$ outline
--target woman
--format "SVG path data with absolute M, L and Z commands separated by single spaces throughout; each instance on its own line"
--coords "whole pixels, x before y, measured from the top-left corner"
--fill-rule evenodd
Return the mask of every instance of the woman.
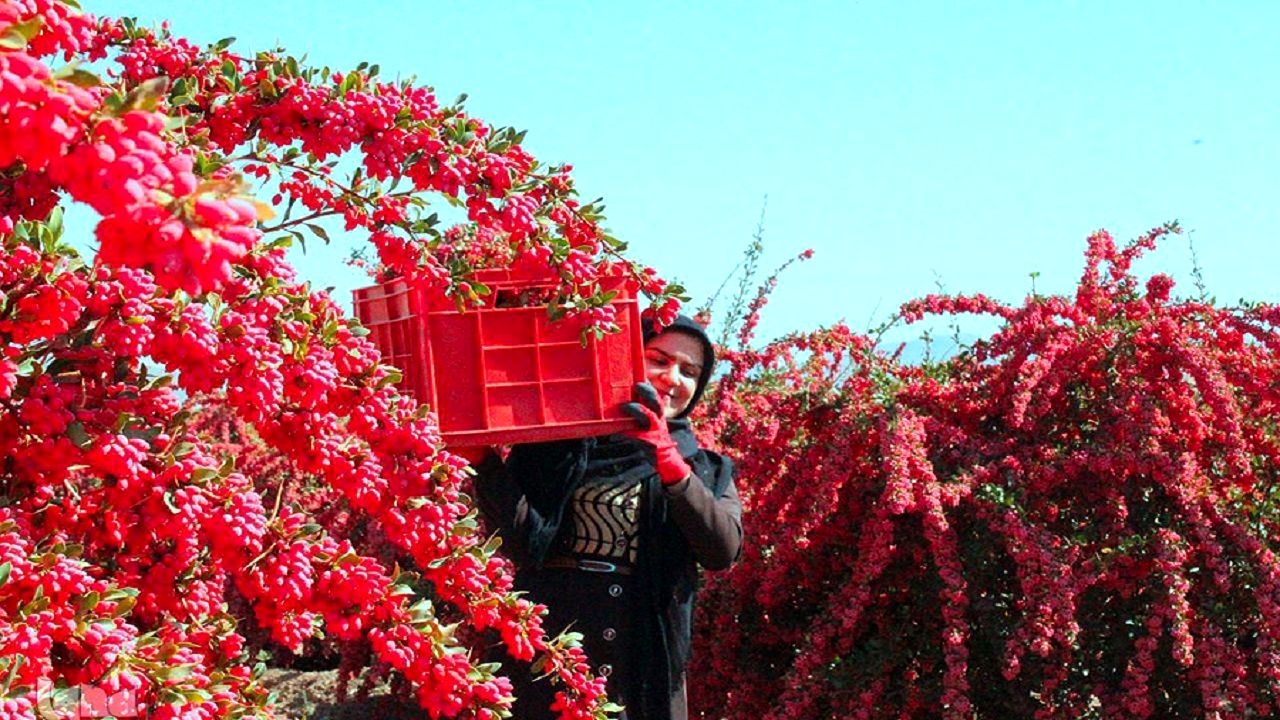
M 742 541 L 741 508 L 728 459 L 699 447 L 686 418 L 707 388 L 714 361 L 713 346 L 700 326 L 682 315 L 660 334 L 647 322 L 644 327 L 646 379 L 625 409 L 637 418 L 637 429 L 619 435 L 516 446 L 504 463 L 490 451 L 477 469 L 476 488 L 480 511 L 504 539 L 504 547 L 517 566 L 516 586 L 550 609 L 546 628 L 552 635 L 568 628 L 583 634 L 583 644 L 597 674 L 606 678 L 610 700 L 625 706 L 624 720 L 686 720 L 685 667 L 689 656 L 691 618 L 698 567 L 725 569 L 739 557 Z M 554 686 L 515 674 L 516 718 L 550 718 Z

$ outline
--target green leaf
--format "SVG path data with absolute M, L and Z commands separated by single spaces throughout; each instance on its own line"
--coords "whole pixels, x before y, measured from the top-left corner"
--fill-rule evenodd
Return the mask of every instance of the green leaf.
M 3 587 L 7 581 L 12 571 L 12 565 L 10 562 L 6 562 L 0 565 L 0 587 Z
M 199 704 L 207 702 L 212 699 L 212 695 L 206 690 L 199 688 L 185 689 L 181 691 L 184 699 L 189 703 L 194 704 Z
M 73 421 L 67 426 L 66 435 L 77 447 L 83 450 L 89 449 L 92 445 L 92 439 L 85 430 L 83 424 L 78 421 Z
M 71 69 L 65 76 L 59 78 L 71 84 L 87 89 L 99 87 L 103 85 L 102 80 L 94 73 L 79 67 Z
M 330 238 L 326 230 L 320 225 L 312 223 L 306 223 L 305 226 L 315 235 L 327 244 L 330 244 Z
M 25 656 L 19 655 L 10 655 L 3 659 L 9 663 L 7 676 L 3 687 L 9 688 L 13 688 L 17 673 L 21 666 L 26 660 Z
M 502 542 L 500 536 L 495 535 L 487 541 L 483 547 L 483 553 L 487 556 L 491 555 L 501 547 Z
M 193 120 L 193 118 L 186 116 L 170 116 L 165 119 L 165 128 L 170 131 L 177 130 L 185 126 Z
M 397 584 L 393 586 L 389 593 L 389 595 L 393 597 L 406 596 L 412 596 L 416 594 L 412 588 L 406 585 Z
M 154 390 L 163 388 L 171 385 L 174 379 L 172 375 L 164 374 L 156 377 L 151 380 L 145 385 L 144 389 L 149 390 Z
M 348 73 L 343 79 L 338 89 L 338 97 L 344 97 L 352 89 L 354 88 L 357 81 L 358 75 L 355 73 Z
M 171 688 L 165 687 L 160 689 L 158 694 L 161 704 L 168 705 L 180 705 L 185 703 L 185 699 L 180 692 Z M 157 677 L 161 677 L 161 672 L 156 672 Z
M 168 78 L 163 76 L 146 80 L 134 88 L 125 96 L 121 110 L 126 111 L 136 109 L 148 111 L 154 111 L 158 105 L 161 98 L 167 97 Z
M 42 588 L 37 587 L 36 597 L 34 597 L 32 601 L 22 606 L 19 611 L 19 616 L 24 618 L 42 612 L 48 608 L 51 603 L 50 598 L 44 596 L 41 592 Z
M 163 501 L 166 507 L 174 514 L 180 514 L 180 509 L 174 502 L 172 491 L 166 491 L 163 496 Z
M 127 597 L 136 596 L 139 591 L 134 588 L 115 588 L 107 591 L 103 598 L 106 601 L 116 603 Z
M 25 22 L 11 25 L 0 38 L 0 47 L 15 50 L 25 49 L 28 43 L 40 30 L 42 26 L 42 20 L 37 16 Z
M 537 657 L 531 665 L 530 671 L 534 676 L 539 677 L 545 674 L 549 664 L 550 658 L 548 654 L 542 654 Z
M 42 249 L 45 254 L 57 254 L 59 250 L 59 246 L 58 237 L 45 225 L 37 225 L 38 229 L 37 233 Z
M 64 212 L 62 206 L 56 206 L 50 213 L 44 222 L 52 234 L 56 237 L 61 237 L 63 230 L 63 222 Z
M 115 609 L 110 615 L 114 618 L 118 618 L 130 613 L 133 608 L 136 604 L 137 600 L 136 596 L 129 596 L 119 600 Z
M 393 368 L 389 368 L 387 373 L 378 383 L 377 387 L 380 389 L 392 384 L 399 384 L 403 378 L 403 374 L 400 370 Z
M 412 617 L 416 619 L 430 619 L 435 617 L 433 605 L 429 599 L 424 598 L 419 600 L 409 607 L 409 611 Z
M 128 412 L 120 412 L 117 416 L 116 420 L 113 425 L 113 431 L 119 433 L 139 418 Z
M 36 363 L 35 358 L 29 357 L 23 359 L 19 364 L 17 370 L 17 375 L 23 377 L 32 377 L 38 374 L 42 371 L 42 367 Z

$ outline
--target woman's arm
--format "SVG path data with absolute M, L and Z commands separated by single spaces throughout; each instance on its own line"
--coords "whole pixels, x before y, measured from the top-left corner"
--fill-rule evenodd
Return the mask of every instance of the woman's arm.
M 742 505 L 731 477 L 724 495 L 717 498 L 702 480 L 694 474 L 687 479 L 664 488 L 672 518 L 687 540 L 699 564 L 710 570 L 720 570 L 730 567 L 741 554 L 743 535 L 741 518 Z
M 694 472 L 670 434 L 667 422 L 658 414 L 657 399 L 652 387 L 641 382 L 632 393 L 637 401 L 624 404 L 621 408 L 637 420 L 637 428 L 622 433 L 654 448 L 657 471 L 667 497 L 672 517 L 690 545 L 698 562 L 705 568 L 715 570 L 727 568 L 740 556 L 742 543 L 741 503 L 732 479 L 732 464 L 726 459 L 717 456 L 711 472 L 727 475 L 724 494 L 718 498 Z

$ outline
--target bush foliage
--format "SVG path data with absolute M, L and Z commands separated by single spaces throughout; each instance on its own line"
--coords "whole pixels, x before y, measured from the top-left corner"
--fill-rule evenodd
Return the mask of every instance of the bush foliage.
M 1171 298 L 1172 280 L 1157 274 L 1142 284 L 1130 264 L 1176 226 L 1169 225 L 1119 248 L 1105 231 L 1091 236 L 1075 297 L 1030 296 L 1018 307 L 979 296 L 930 296 L 901 308 L 907 322 L 932 314 L 985 313 L 999 317 L 1002 329 L 945 362 L 907 367 L 876 351 L 873 340 L 840 328 L 786 338 L 757 351 L 736 351 L 702 422 L 707 437 L 739 460 L 750 545 L 735 571 L 711 579 L 701 598 L 693 694 L 701 717 L 1042 718 L 1269 717 L 1280 711 L 1280 570 L 1276 555 L 1277 403 L 1280 399 L 1280 310 L 1267 305 L 1225 309 L 1206 302 Z

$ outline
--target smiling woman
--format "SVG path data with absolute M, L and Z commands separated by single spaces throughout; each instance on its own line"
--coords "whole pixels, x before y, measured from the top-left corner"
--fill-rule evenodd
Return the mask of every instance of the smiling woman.
M 686 418 L 702 396 L 714 366 L 714 349 L 700 326 L 683 315 L 661 333 L 651 324 L 645 325 L 647 385 L 637 386 L 637 402 L 628 406 L 642 427 L 619 435 L 514 447 L 505 463 L 494 453 L 468 453 L 479 457 L 476 490 L 481 510 L 517 564 L 517 586 L 548 607 L 547 628 L 556 631 L 571 629 L 582 634 L 584 646 L 597 674 L 607 679 L 609 699 L 624 706 L 624 720 L 683 720 L 688 716 L 685 686 L 694 593 L 698 584 L 698 568 L 725 569 L 738 558 L 742 544 L 741 508 L 728 459 L 699 447 Z M 513 673 L 517 718 L 550 718 L 551 686 Z

